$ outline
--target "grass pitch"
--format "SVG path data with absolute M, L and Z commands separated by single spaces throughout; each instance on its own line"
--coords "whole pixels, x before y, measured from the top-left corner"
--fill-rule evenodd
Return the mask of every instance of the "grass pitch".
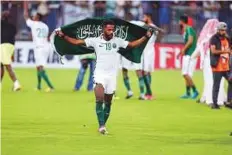
M 140 101 L 136 98 L 139 96 L 137 80 L 134 72 L 130 72 L 131 85 L 134 91 L 134 97 L 129 100 L 125 100 L 126 91 L 123 85 L 121 74 L 118 79 L 118 89 L 117 93 L 120 99 L 114 101 L 111 114 L 107 126 L 110 134 L 106 136 L 100 135 L 97 131 L 97 120 L 95 114 L 95 105 L 93 93 L 86 92 L 86 86 L 79 92 L 72 92 L 73 87 L 77 71 L 73 70 L 48 70 L 48 73 L 56 89 L 55 92 L 49 93 L 33 91 L 36 85 L 36 78 L 35 69 L 16 69 L 16 73 L 23 87 L 21 92 L 11 92 L 12 83 L 6 74 L 4 78 L 2 86 L 2 112 L 2 138 L 1 149 L 3 155 L 232 155 L 232 136 L 228 136 L 232 130 L 232 111 L 223 107 L 221 110 L 212 110 L 205 105 L 198 104 L 193 100 L 182 100 L 178 98 L 185 92 L 184 83 L 179 71 L 157 71 L 153 73 L 152 88 L 157 100 L 151 101 Z M 202 72 L 196 72 L 194 79 L 198 88 L 202 89 Z

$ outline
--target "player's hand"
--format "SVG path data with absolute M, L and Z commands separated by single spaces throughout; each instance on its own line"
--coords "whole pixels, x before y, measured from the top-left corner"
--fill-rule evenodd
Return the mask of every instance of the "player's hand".
M 185 54 L 185 50 L 183 49 L 182 48 L 180 52 L 182 56 L 183 55 Z
M 176 58 L 179 59 L 181 59 L 179 58 L 185 54 L 185 53 L 183 49 L 181 49 L 180 54 L 179 52 Z
M 64 37 L 64 33 L 60 30 L 56 30 L 58 31 L 55 31 L 56 35 L 58 35 L 60 37 Z
M 149 38 L 152 36 L 153 30 L 150 28 L 149 28 L 146 33 L 146 37 Z
M 179 58 L 183 55 L 182 54 L 181 52 L 177 54 L 176 58 L 179 59 L 181 59 Z

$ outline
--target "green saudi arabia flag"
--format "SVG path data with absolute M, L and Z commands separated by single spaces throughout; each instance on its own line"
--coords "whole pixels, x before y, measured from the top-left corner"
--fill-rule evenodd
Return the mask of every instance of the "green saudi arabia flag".
M 70 37 L 76 38 L 83 39 L 90 37 L 99 37 L 102 32 L 102 27 L 101 25 L 104 19 L 102 18 L 88 18 L 83 20 L 76 22 L 72 24 L 61 27 L 62 32 Z M 146 34 L 147 28 L 135 25 L 123 20 L 115 18 L 106 18 L 114 21 L 116 25 L 115 34 L 116 37 L 119 37 L 128 41 L 132 41 L 140 38 Z M 58 36 L 56 36 L 54 32 L 51 36 L 51 42 L 55 51 L 61 56 L 66 55 L 79 55 L 83 54 L 94 53 L 94 49 L 92 48 L 87 48 L 87 47 L 83 45 L 79 46 L 69 43 L 63 39 Z M 120 49 L 118 52 L 127 59 L 131 61 L 136 63 L 140 63 L 143 50 L 147 44 L 147 40 L 144 43 L 137 47 L 132 49 L 126 48 L 128 49 Z

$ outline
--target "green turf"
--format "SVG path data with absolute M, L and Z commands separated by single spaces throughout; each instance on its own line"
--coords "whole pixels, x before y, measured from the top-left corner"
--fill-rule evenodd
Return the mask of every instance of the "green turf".
M 81 92 L 72 92 L 73 85 L 76 77 L 76 70 L 47 70 L 57 90 L 52 93 L 38 92 L 34 91 L 36 84 L 35 69 L 17 69 L 16 72 L 24 89 L 20 92 L 11 92 L 12 84 L 7 75 L 4 78 L 2 88 L 2 155 L 147 155 L 232 155 L 232 136 L 228 136 L 232 129 L 232 111 L 223 107 L 221 110 L 212 110 L 205 105 L 201 105 L 192 100 L 182 100 L 177 97 L 184 93 L 184 83 L 180 75 L 180 71 L 156 71 L 153 75 L 152 87 L 157 99 L 153 101 L 141 101 L 137 100 L 138 94 L 137 80 L 134 72 L 130 72 L 132 84 L 135 95 L 131 100 L 124 100 L 125 92 L 121 76 L 119 78 L 117 93 L 121 100 L 114 101 L 112 112 L 107 125 L 110 134 L 106 136 L 100 135 L 97 131 L 97 122 L 95 114 L 94 94 L 86 92 L 84 87 Z M 202 73 L 196 72 L 194 79 L 198 88 L 202 86 Z

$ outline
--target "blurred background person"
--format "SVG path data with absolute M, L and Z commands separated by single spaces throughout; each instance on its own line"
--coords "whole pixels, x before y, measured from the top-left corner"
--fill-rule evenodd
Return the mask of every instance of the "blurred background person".
M 1 22 L 1 43 L 0 47 L 1 51 L 1 81 L 2 81 L 4 74 L 4 67 L 5 67 L 10 77 L 13 82 L 13 91 L 17 91 L 21 89 L 21 86 L 11 65 L 14 53 L 15 47 L 14 48 L 15 40 L 15 36 L 17 32 L 16 29 L 15 25 L 9 22 L 10 14 L 10 12 L 9 11 L 5 11 L 2 13 Z
M 42 79 L 45 81 L 48 87 L 45 92 L 49 92 L 54 90 L 54 88 L 46 72 L 44 67 L 48 58 L 50 45 L 48 41 L 49 33 L 49 29 L 48 27 L 42 20 L 43 15 L 42 14 L 37 12 L 32 18 L 33 19 L 30 19 L 28 11 L 28 3 L 26 2 L 24 2 L 24 17 L 26 21 L 27 26 L 30 27 L 32 34 L 34 46 L 34 51 L 36 64 L 37 74 L 37 90 L 41 90 L 42 84 L 41 86 Z
M 94 52 L 93 54 L 87 54 L 81 55 L 79 56 L 81 64 L 81 65 L 78 75 L 76 79 L 76 82 L 74 87 L 74 91 L 79 91 L 83 83 L 83 81 L 86 71 L 88 68 L 89 65 L 89 75 L 87 89 L 89 91 L 93 91 L 93 72 L 94 72 L 96 56 Z

